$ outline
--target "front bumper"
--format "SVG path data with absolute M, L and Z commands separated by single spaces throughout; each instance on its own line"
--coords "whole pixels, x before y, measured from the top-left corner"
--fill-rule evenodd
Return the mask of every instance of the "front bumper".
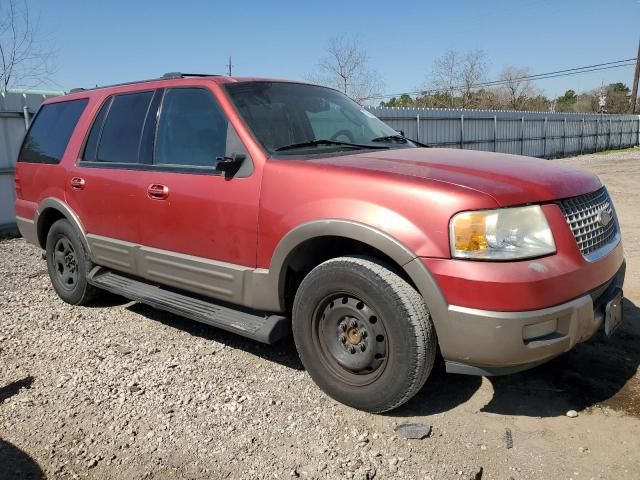
M 571 301 L 553 307 L 523 312 L 505 312 L 489 311 L 449 305 L 448 310 L 448 323 L 455 326 L 457 334 L 448 338 L 445 358 L 447 372 L 480 375 L 498 375 L 512 373 L 530 368 L 553 358 L 571 349 L 578 343 L 588 340 L 603 323 L 605 306 L 623 286 L 626 266 L 623 262 L 618 271 L 609 281 L 590 292 Z

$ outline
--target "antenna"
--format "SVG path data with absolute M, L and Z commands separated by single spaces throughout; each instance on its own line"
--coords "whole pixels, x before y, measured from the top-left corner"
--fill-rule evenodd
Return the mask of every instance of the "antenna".
M 228 61 L 228 62 L 226 65 L 226 66 L 228 70 L 228 76 L 232 76 L 232 68 L 233 66 L 231 56 L 229 56 Z

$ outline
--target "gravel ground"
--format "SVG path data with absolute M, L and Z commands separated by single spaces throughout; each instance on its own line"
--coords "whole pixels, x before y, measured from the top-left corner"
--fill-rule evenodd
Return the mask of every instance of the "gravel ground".
M 523 478 L 610 479 L 638 478 L 640 433 L 640 295 L 640 219 L 637 215 L 640 151 L 588 156 L 562 160 L 597 172 L 609 186 L 621 219 L 628 261 L 625 308 L 626 322 L 612 342 L 599 335 L 553 362 L 521 374 L 493 379 L 444 374 L 441 362 L 423 390 L 410 403 L 387 415 L 370 415 L 335 403 L 316 388 L 304 371 L 290 340 L 269 347 L 109 295 L 93 307 L 71 307 L 56 298 L 38 251 L 20 239 L 0 241 L 0 478 L 11 478 L 320 478 L 519 479 Z M 394 433 L 395 426 L 406 422 L 432 425 L 431 436 L 422 440 L 407 440 Z M 577 418 L 565 416 L 568 410 L 576 410 Z

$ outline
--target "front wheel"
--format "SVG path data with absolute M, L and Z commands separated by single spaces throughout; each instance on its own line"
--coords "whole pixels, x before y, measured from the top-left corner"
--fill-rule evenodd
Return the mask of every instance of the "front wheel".
M 355 257 L 341 257 L 326 261 L 311 271 L 303 280 L 296 294 L 293 309 L 293 332 L 296 345 L 303 365 L 320 388 L 336 400 L 359 409 L 378 413 L 394 409 L 409 400 L 422 388 L 433 367 L 437 345 L 434 328 L 427 308 L 421 295 L 401 277 L 382 265 L 370 259 Z

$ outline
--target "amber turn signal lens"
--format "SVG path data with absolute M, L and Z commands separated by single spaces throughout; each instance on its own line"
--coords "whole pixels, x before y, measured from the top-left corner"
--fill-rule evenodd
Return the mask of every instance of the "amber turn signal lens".
M 485 215 L 471 212 L 468 212 L 460 215 L 457 219 L 454 230 L 455 240 L 455 250 L 460 251 L 474 251 L 487 249 L 488 247 L 485 235 Z

